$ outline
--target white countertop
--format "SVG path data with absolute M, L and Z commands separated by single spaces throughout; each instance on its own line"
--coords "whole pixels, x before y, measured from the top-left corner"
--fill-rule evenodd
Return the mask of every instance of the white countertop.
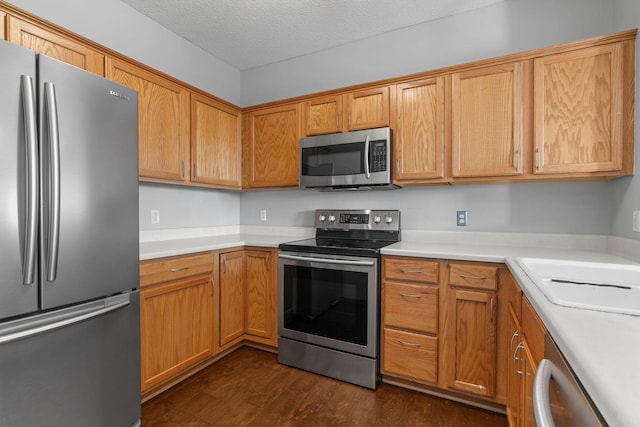
M 640 317 L 601 312 L 560 306 L 551 303 L 514 260 L 519 257 L 546 258 L 615 263 L 633 263 L 640 258 L 640 242 L 606 236 L 590 236 L 496 233 L 442 232 L 403 231 L 402 241 L 382 249 L 382 254 L 391 255 L 506 263 L 599 410 L 611 426 L 640 426 L 640 411 L 638 407 L 640 392 Z M 307 228 L 230 226 L 204 230 L 141 232 L 140 260 L 151 259 L 240 246 L 254 246 L 277 247 L 280 243 L 312 237 L 315 230 Z

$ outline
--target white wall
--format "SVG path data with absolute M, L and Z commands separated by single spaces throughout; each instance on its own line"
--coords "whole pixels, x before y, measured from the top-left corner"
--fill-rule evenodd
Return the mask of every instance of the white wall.
M 607 0 L 508 0 L 503 3 L 382 35 L 303 57 L 243 72 L 242 77 L 242 105 L 250 105 L 327 89 L 428 70 L 485 58 L 611 33 L 613 21 L 611 3 Z M 610 182 L 585 182 L 581 183 L 555 183 L 478 185 L 407 188 L 390 192 L 350 193 L 319 193 L 311 191 L 276 191 L 245 193 L 241 198 L 241 224 L 265 224 L 259 222 L 259 209 L 268 209 L 268 225 L 313 226 L 312 210 L 318 208 L 396 208 L 402 210 L 402 228 L 410 229 L 608 234 L 611 227 Z M 468 210 L 470 224 L 465 228 L 455 227 L 455 210 Z
M 57 0 L 53 1 L 31 0 L 9 0 L 9 3 L 123 54 L 237 105 L 240 101 L 240 72 L 228 64 L 209 54 L 151 20 L 119 0 Z
M 627 177 L 616 180 L 611 183 L 611 190 L 612 212 L 610 234 L 618 236 L 640 240 L 640 233 L 632 231 L 632 212 L 640 209 L 640 176 L 636 175 L 632 177 Z M 616 31 L 640 27 L 640 0 L 613 0 L 614 24 Z M 635 159 L 635 171 L 637 175 L 640 170 L 640 109 L 638 105 L 640 98 L 640 65 L 637 64 L 640 57 L 640 41 L 636 40 L 636 78 L 635 137 L 636 142 Z
M 224 62 L 200 49 L 151 20 L 119 0 L 59 0 L 53 1 L 31 0 L 10 0 L 12 4 L 40 17 L 132 58 L 237 105 L 240 101 L 240 72 Z M 139 216 L 140 229 L 196 227 L 223 225 L 235 225 L 239 223 L 240 194 L 235 192 L 164 185 L 140 184 L 139 189 L 140 203 Z M 153 226 L 150 219 L 150 209 L 160 210 L 161 223 Z
M 501 3 L 389 33 L 286 61 L 242 72 L 242 106 L 254 105 L 275 100 L 382 79 L 400 76 L 525 50 L 558 44 L 611 32 L 612 21 L 610 0 L 507 0 Z

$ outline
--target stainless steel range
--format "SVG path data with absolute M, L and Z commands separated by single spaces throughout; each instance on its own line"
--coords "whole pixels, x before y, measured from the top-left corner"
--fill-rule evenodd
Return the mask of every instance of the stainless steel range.
M 316 238 L 285 243 L 279 246 L 279 308 L 279 362 L 285 364 L 373 389 L 377 387 L 379 376 L 380 251 L 384 247 L 400 240 L 400 212 L 396 210 L 317 210 L 315 214 Z

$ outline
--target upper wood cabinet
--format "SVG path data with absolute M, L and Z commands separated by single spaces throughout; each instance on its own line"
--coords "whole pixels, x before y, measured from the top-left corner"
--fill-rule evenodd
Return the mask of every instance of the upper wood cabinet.
M 505 64 L 452 74 L 452 174 L 454 178 L 497 176 L 508 176 L 521 174 L 523 170 L 523 148 L 526 142 L 524 125 L 525 95 L 525 64 L 521 62 Z
M 7 15 L 6 32 L 7 40 L 11 42 L 27 48 L 39 53 L 46 55 L 104 77 L 105 75 L 105 56 L 101 53 L 92 48 L 52 30 L 39 26 L 30 23 L 11 15 Z
M 343 132 L 389 126 L 390 120 L 390 88 L 387 86 L 355 91 L 344 94 L 325 96 L 310 99 L 304 102 L 304 127 L 305 135 L 312 135 Z
M 138 91 L 139 143 L 139 175 L 142 180 L 150 180 L 157 179 L 170 182 L 187 183 L 190 172 L 189 152 L 190 140 L 189 105 L 190 93 L 184 87 L 134 65 L 114 58 L 107 58 L 107 78 Z
M 299 182 L 300 159 L 299 140 L 301 136 L 301 109 L 298 103 L 252 111 L 245 116 L 243 140 L 243 188 L 252 188 L 297 187 Z
M 625 134 L 625 123 L 634 119 L 625 105 L 625 97 L 633 97 L 632 87 L 624 82 L 625 59 L 623 43 L 617 43 L 537 58 L 534 62 L 535 125 L 534 129 L 535 147 L 535 174 L 541 174 L 619 171 L 623 170 L 624 140 L 633 137 Z
M 241 163 L 242 159 L 241 146 L 241 116 L 239 110 L 224 105 L 207 96 L 191 93 L 191 182 L 214 185 L 218 187 L 223 187 L 237 189 L 241 188 Z
M 393 150 L 395 163 L 392 169 L 394 173 L 394 181 L 400 184 L 430 182 L 443 179 L 445 175 L 444 163 L 445 151 L 445 77 L 441 76 L 434 78 L 399 84 L 395 86 L 395 105 L 392 106 L 391 125 L 394 130 L 393 139 Z

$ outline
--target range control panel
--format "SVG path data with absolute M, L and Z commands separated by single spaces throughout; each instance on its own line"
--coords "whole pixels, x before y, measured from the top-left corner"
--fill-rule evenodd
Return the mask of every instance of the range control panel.
M 371 230 L 400 231 L 400 210 L 316 210 L 315 215 L 315 227 L 321 229 Z

